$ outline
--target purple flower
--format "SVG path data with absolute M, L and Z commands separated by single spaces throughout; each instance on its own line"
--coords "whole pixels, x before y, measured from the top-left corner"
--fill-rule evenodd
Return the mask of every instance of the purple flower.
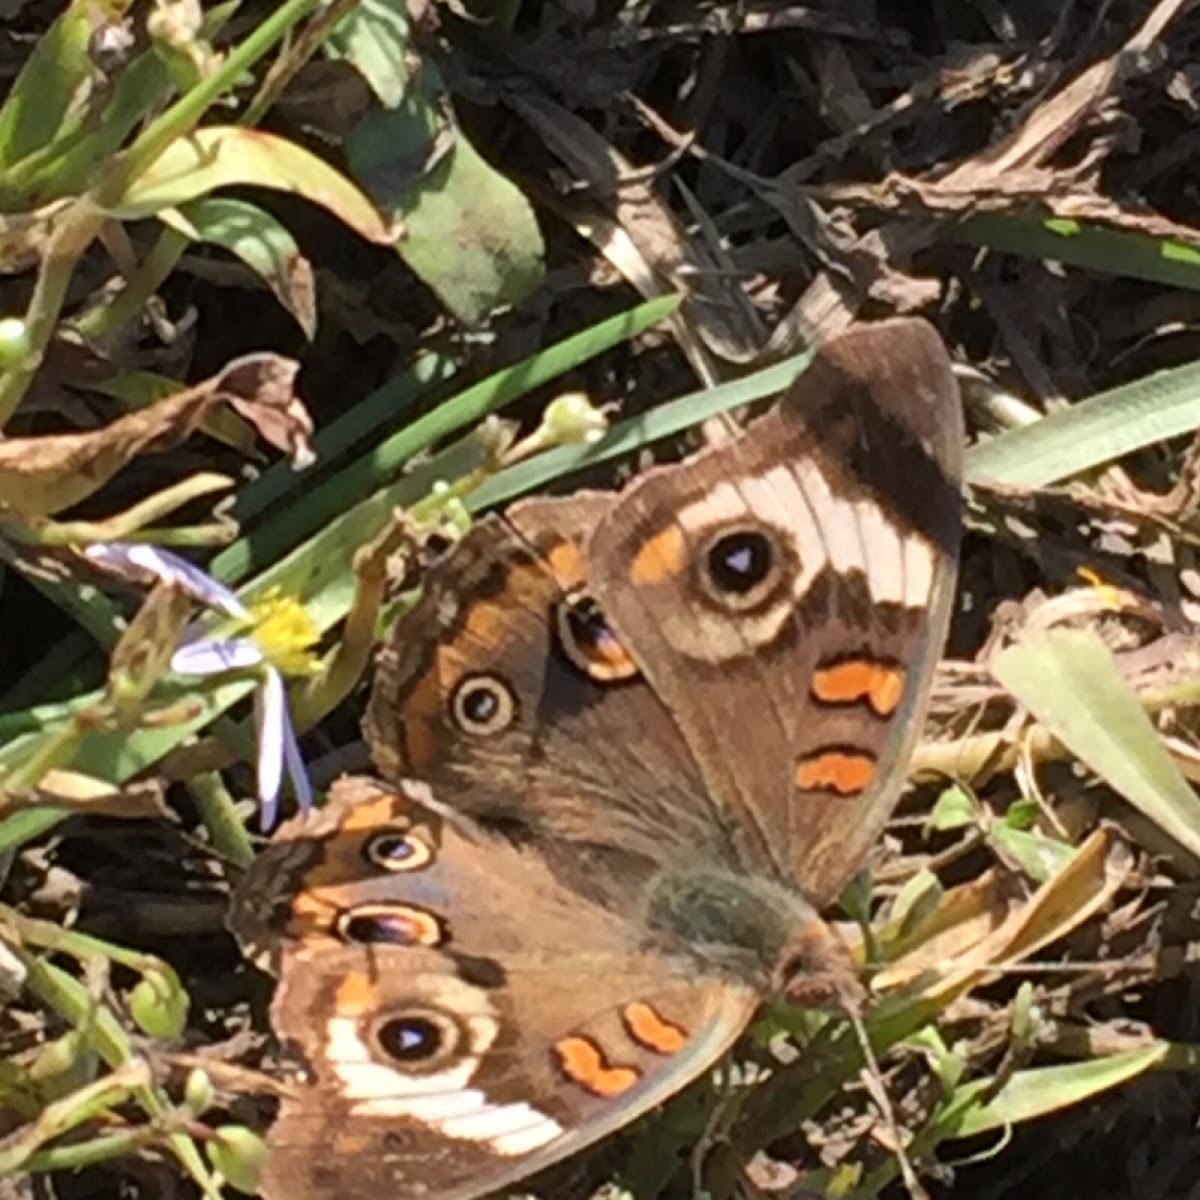
M 215 676 L 234 671 L 252 671 L 260 678 L 253 700 L 257 740 L 256 770 L 258 795 L 264 829 L 275 824 L 285 768 L 301 811 L 309 809 L 314 796 L 288 707 L 284 676 L 310 673 L 317 668 L 310 651 L 320 635 L 299 603 L 273 594 L 249 609 L 230 589 L 178 555 L 149 543 L 96 543 L 85 548 L 86 556 L 127 576 L 152 578 L 173 584 L 237 623 L 234 632 L 212 634 L 194 622 L 187 627 L 169 665 L 177 674 L 200 677 Z

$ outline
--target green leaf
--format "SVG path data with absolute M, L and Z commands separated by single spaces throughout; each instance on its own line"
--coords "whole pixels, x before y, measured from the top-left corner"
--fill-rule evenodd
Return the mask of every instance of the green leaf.
M 989 1080 L 976 1081 L 957 1093 L 933 1122 L 941 1137 L 967 1137 L 1037 1118 L 1079 1103 L 1138 1077 L 1161 1063 L 1170 1049 L 1167 1043 L 1156 1041 L 1144 1047 L 1094 1060 L 1017 1072 L 1006 1082 L 995 1097 L 983 1104 L 973 1103 L 975 1097 L 985 1095 L 994 1084 Z
M 453 123 L 435 68 L 427 61 L 399 108 L 370 110 L 345 139 L 350 170 L 381 207 L 404 227 L 395 249 L 459 319 L 468 324 L 479 324 L 496 307 L 517 303 L 536 287 L 542 278 L 543 241 L 532 211 L 524 196 L 511 182 L 490 167 Z
M 1029 425 L 1007 431 L 968 450 L 965 462 L 969 481 L 1043 487 L 1094 468 L 1158 441 L 1190 432 L 1200 426 L 1200 362 L 1162 371 L 1050 413 Z
M 932 917 L 945 894 L 944 886 L 933 872 L 928 870 L 919 870 L 901 886 L 894 899 L 888 917 L 889 927 L 895 928 L 897 936 L 904 936 Z
M 275 134 L 240 127 L 208 126 L 175 140 L 140 174 L 111 208 L 112 215 L 126 219 L 153 215 L 166 208 L 179 207 L 218 188 L 237 185 L 254 185 L 299 195 L 325 208 L 367 240 L 387 244 L 393 240 L 393 231 L 368 198 L 351 181 L 308 150 Z
M 184 205 L 181 209 L 165 209 L 158 214 L 163 223 L 190 239 L 220 246 L 236 256 L 265 282 L 282 305 L 294 317 L 310 341 L 316 334 L 315 283 L 311 264 L 300 252 L 295 240 L 285 226 L 273 216 L 257 206 L 239 199 L 209 196 Z
M 931 1024 L 904 1039 L 905 1045 L 923 1053 L 927 1063 L 945 1092 L 950 1092 L 957 1088 L 965 1075 L 968 1065 L 964 1058 L 952 1051 L 936 1026 Z
M 1192 854 L 1200 856 L 1200 801 L 1163 745 L 1161 737 L 1116 666 L 1109 651 L 1093 631 L 1052 629 L 1029 635 L 996 657 L 991 668 L 994 675 L 1040 723 L 1109 785 Z
M 1039 814 L 1039 808 L 1037 802 L 1030 798 L 1021 798 L 1012 802 L 1005 811 L 1003 817 L 1003 822 L 1008 828 L 1027 830 L 1031 829 L 1035 823 Z
M 397 107 L 404 97 L 411 72 L 408 50 L 409 34 L 406 0 L 360 0 L 336 24 L 323 45 L 330 57 L 347 61 L 360 73 L 380 102 L 388 109 Z
M 964 788 L 956 784 L 943 789 L 934 805 L 927 823 L 927 828 L 934 831 L 945 832 L 973 825 L 977 818 L 977 807 L 973 796 Z
M 1146 280 L 1174 287 L 1200 289 L 1200 249 L 1177 240 L 1155 237 L 1150 234 L 1064 218 L 1041 218 L 1003 214 L 978 214 L 950 226 L 953 239 L 1040 259 L 1048 259 L 1109 274 Z
M 1028 832 L 998 822 L 989 832 L 989 837 L 995 846 L 1015 862 L 1033 880 L 1039 883 L 1047 882 L 1063 870 L 1073 854 L 1073 848 L 1069 845 L 1036 833 Z
M 39 144 L 11 170 L 0 169 L 0 194 L 20 194 L 29 206 L 79 192 L 88 186 L 98 165 L 119 152 L 129 133 L 166 97 L 169 83 L 164 62 L 150 49 L 126 63 L 105 98 L 102 112 L 93 113 L 84 108 L 74 109 L 54 140 Z M 239 5 L 239 0 L 211 6 L 204 14 L 202 29 L 206 38 L 216 36 Z
M 0 111 L 0 166 L 9 167 L 28 155 L 55 141 L 64 122 L 68 120 L 78 91 L 96 71 L 88 55 L 88 46 L 100 10 L 88 0 L 76 0 L 53 23 L 33 48 Z

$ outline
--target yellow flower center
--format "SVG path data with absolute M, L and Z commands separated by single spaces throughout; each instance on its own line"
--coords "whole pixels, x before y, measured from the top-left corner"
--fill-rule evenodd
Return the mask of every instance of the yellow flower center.
M 267 659 L 284 675 L 299 676 L 316 673 L 320 665 L 312 649 L 320 639 L 320 631 L 302 605 L 294 599 L 272 591 L 252 605 L 253 623 L 252 634 Z

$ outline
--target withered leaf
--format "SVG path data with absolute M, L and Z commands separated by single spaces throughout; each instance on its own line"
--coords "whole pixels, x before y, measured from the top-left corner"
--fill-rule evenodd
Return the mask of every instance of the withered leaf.
M 268 443 L 287 452 L 298 469 L 314 459 L 309 439 L 313 423 L 292 386 L 299 366 L 293 361 L 270 353 L 254 353 L 234 360 L 213 377 L 121 417 L 101 429 L 80 433 L 0 439 L 0 507 L 29 518 L 55 514 L 90 496 L 139 454 L 166 451 L 188 438 L 214 404 L 227 403 L 253 425 Z
M 141 703 L 167 668 L 194 601 L 182 588 L 161 582 L 148 595 L 118 641 L 111 654 L 107 690 L 109 698 L 115 708 L 136 713 Z
M 54 769 L 46 773 L 30 793 L 17 798 L 7 797 L 9 803 L 16 802 L 21 808 L 45 806 L 59 807 L 93 815 L 101 815 L 129 819 L 168 820 L 171 815 L 165 801 L 161 784 L 153 779 L 136 780 L 122 785 L 116 785 L 77 770 Z M 0 797 L 0 809 L 6 808 L 6 797 Z

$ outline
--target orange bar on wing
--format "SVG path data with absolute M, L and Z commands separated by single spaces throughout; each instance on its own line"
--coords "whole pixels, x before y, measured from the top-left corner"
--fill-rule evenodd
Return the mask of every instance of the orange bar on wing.
M 378 1004 L 378 992 L 375 982 L 367 972 L 352 972 L 343 977 L 338 986 L 336 995 L 335 1010 L 338 1016 L 358 1016 L 375 1008 Z
M 668 525 L 643 544 L 636 554 L 631 565 L 631 581 L 636 584 L 656 584 L 675 577 L 683 571 L 687 560 L 687 545 L 682 532 L 677 525 Z
M 394 824 L 398 807 L 396 793 L 382 792 L 369 800 L 358 804 L 346 812 L 342 819 L 340 831 L 345 832 L 373 831 Z
M 635 1002 L 626 1006 L 623 1012 L 626 1027 L 631 1037 L 646 1048 L 663 1055 L 672 1054 L 683 1048 L 687 1041 L 687 1033 L 683 1028 L 667 1020 L 650 1004 L 643 1002 Z
M 597 1045 L 590 1039 L 579 1036 L 571 1036 L 559 1040 L 554 1047 L 559 1059 L 560 1068 L 567 1077 L 597 1095 L 608 1097 L 620 1095 L 640 1081 L 640 1072 L 633 1067 L 607 1065 Z
M 556 578 L 564 588 L 570 588 L 585 582 L 586 572 L 583 556 L 575 545 L 567 540 L 555 544 L 547 553 L 548 562 Z
M 869 784 L 875 769 L 875 760 L 867 754 L 841 749 L 821 751 L 797 762 L 794 777 L 797 788 L 810 791 L 827 790 L 843 795 L 854 795 L 863 791 Z
M 894 664 L 866 658 L 854 658 L 840 661 L 832 665 L 818 668 L 813 675 L 811 690 L 816 700 L 831 704 L 843 704 L 867 702 L 875 712 L 882 716 L 888 716 L 897 708 L 902 697 L 905 677 L 903 669 Z

